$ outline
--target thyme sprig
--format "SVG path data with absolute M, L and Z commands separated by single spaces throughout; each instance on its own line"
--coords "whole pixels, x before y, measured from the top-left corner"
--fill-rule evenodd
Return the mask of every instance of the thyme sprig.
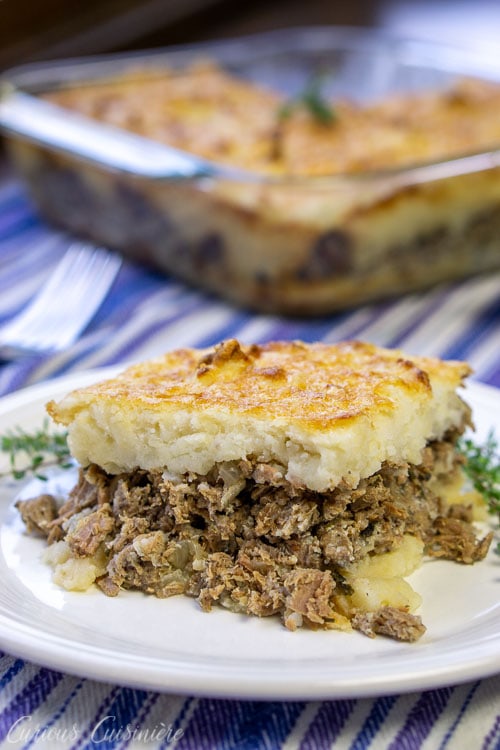
M 481 445 L 468 438 L 461 438 L 458 444 L 458 448 L 465 458 L 464 470 L 470 479 L 474 487 L 483 497 L 487 506 L 489 513 L 497 517 L 497 520 L 500 524 L 500 454 L 499 445 L 493 431 L 489 431 L 485 442 Z M 496 552 L 500 555 L 500 541 L 496 547 Z
M 73 466 L 67 442 L 67 435 L 66 431 L 50 432 L 48 424 L 48 420 L 44 420 L 41 428 L 31 433 L 26 431 L 19 427 L 9 431 L 0 437 L 0 451 L 9 455 L 10 470 L 7 474 L 18 480 L 24 478 L 28 475 L 33 475 L 37 478 L 43 480 L 47 478 L 41 469 L 53 465 L 66 469 Z
M 290 118 L 295 110 L 302 108 L 306 110 L 318 123 L 328 126 L 334 123 L 336 119 L 336 114 L 330 102 L 326 100 L 321 90 L 322 84 L 322 80 L 321 76 L 315 76 L 307 83 L 302 92 L 286 101 L 281 106 L 278 111 L 278 120 L 281 122 Z

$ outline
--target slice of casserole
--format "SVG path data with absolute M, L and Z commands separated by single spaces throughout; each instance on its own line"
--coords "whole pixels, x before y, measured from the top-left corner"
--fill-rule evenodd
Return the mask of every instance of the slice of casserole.
M 28 526 L 45 532 L 50 543 L 46 558 L 55 566 L 55 581 L 70 589 L 86 589 L 94 580 L 106 594 L 114 596 L 124 587 L 164 597 L 181 593 L 196 597 L 205 611 L 217 602 L 234 612 L 263 616 L 279 614 L 287 627 L 357 628 L 370 635 L 378 632 L 403 640 L 416 640 L 425 629 L 415 611 L 421 599 L 404 578 L 421 564 L 424 554 L 469 563 L 485 557 L 491 538 L 477 539 L 472 523 L 472 510 L 460 500 L 461 462 L 454 443 L 470 422 L 470 409 L 456 391 L 470 371 L 466 364 L 412 356 L 360 342 L 346 342 L 335 345 L 280 342 L 248 346 L 231 339 L 209 350 L 182 349 L 130 368 L 117 378 L 75 391 L 47 408 L 55 421 L 68 427 L 70 450 L 81 465 L 79 482 L 61 508 L 48 496 L 18 504 Z

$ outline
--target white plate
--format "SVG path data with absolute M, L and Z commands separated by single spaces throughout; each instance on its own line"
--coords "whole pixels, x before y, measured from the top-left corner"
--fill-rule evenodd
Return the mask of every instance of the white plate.
M 286 699 L 307 699 L 352 697 L 426 689 L 488 676 L 500 671 L 500 559 L 491 552 L 486 561 L 469 567 L 441 561 L 429 561 L 410 579 L 423 598 L 422 616 L 428 631 L 417 644 L 403 644 L 380 637 L 372 641 L 359 633 L 288 631 L 275 619 L 247 618 L 216 609 L 209 614 L 201 612 L 195 600 L 180 596 L 163 600 L 128 591 L 109 599 L 96 589 L 83 593 L 66 592 L 53 585 L 49 568 L 38 560 L 45 543 L 25 535 L 13 503 L 20 486 L 4 480 L 0 489 L 0 577 L 0 646 L 13 654 L 56 669 L 91 678 L 162 691 L 202 695 Z M 13 394 L 0 401 L 0 432 L 17 425 L 30 429 L 40 426 L 44 413 L 43 405 L 48 399 L 112 373 L 111 370 L 75 374 Z M 473 383 L 465 394 L 474 411 L 479 439 L 483 439 L 492 425 L 500 433 L 500 391 Z M 65 472 L 57 472 L 56 481 L 73 481 Z M 40 490 L 32 485 L 22 489 L 23 497 Z

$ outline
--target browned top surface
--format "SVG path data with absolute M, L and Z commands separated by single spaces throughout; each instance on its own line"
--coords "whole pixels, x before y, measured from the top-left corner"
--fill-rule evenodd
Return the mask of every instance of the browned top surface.
M 181 73 L 165 71 L 162 75 L 147 79 L 138 74 L 107 83 L 66 89 L 47 95 L 49 100 L 107 123 L 121 127 L 225 164 L 276 175 L 319 175 L 369 171 L 443 159 L 500 146 L 500 85 L 474 79 L 459 81 L 451 90 L 394 97 L 364 108 L 346 100 L 333 102 L 334 119 L 328 126 L 317 121 L 305 107 L 296 107 L 288 118 L 279 118 L 283 101 L 278 94 L 231 76 L 212 64 L 197 64 Z
M 56 420 L 68 425 L 78 412 L 89 405 L 111 405 L 125 412 L 145 408 L 169 413 L 179 409 L 199 412 L 215 410 L 220 413 L 254 416 L 269 421 L 282 420 L 307 429 L 324 429 L 360 417 L 393 412 L 403 394 L 418 401 L 431 396 L 431 383 L 439 382 L 447 389 L 453 390 L 470 371 L 466 363 L 441 361 L 428 358 L 407 358 L 399 351 L 379 348 L 373 345 L 359 342 L 344 342 L 336 345 L 282 342 L 245 346 L 234 340 L 229 340 L 210 350 L 181 349 L 130 368 L 117 378 L 75 391 L 59 404 L 50 403 L 49 411 Z

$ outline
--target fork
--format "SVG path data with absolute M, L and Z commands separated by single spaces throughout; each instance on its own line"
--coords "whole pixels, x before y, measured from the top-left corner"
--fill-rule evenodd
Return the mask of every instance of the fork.
M 11 360 L 30 355 L 39 355 L 56 352 L 64 349 L 74 342 L 85 328 L 104 300 L 117 274 L 122 262 L 120 256 L 101 247 L 94 246 L 89 243 L 75 242 L 67 250 L 48 279 L 24 311 L 5 326 L 0 328 L 0 359 Z

